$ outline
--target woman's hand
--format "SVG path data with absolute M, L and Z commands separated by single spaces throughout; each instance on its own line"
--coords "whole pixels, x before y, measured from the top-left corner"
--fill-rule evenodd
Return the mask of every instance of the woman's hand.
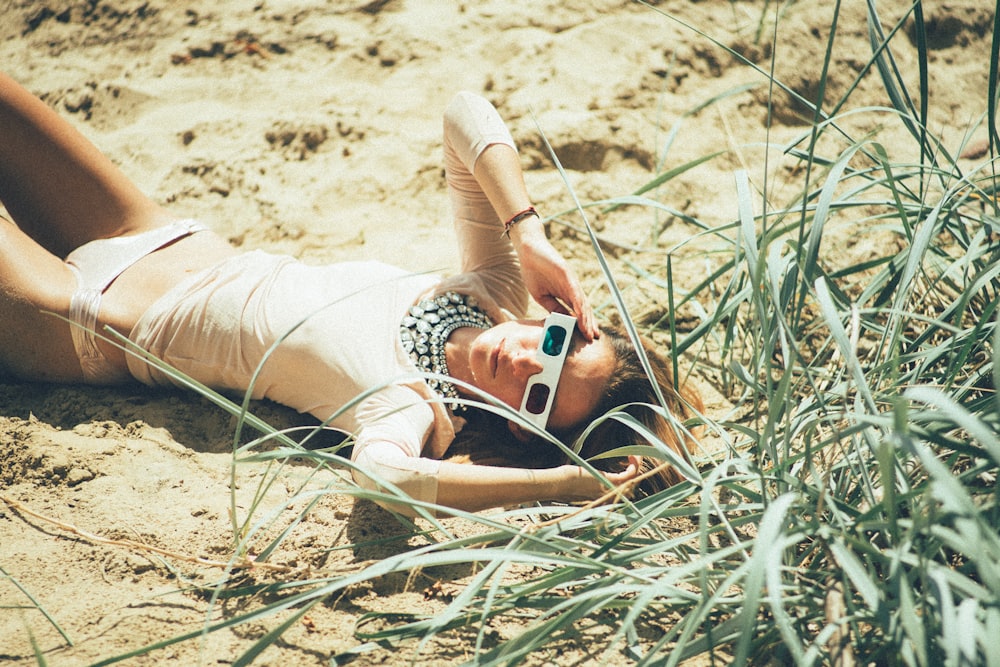
M 563 491 L 558 499 L 567 502 L 592 501 L 600 498 L 612 490 L 582 467 L 574 465 L 564 465 L 559 468 L 563 481 Z M 601 472 L 605 479 L 613 484 L 615 488 L 620 488 L 627 497 L 632 490 L 625 485 L 639 476 L 641 465 L 641 458 L 637 456 L 628 456 L 628 466 L 620 472 Z
M 533 298 L 546 310 L 571 314 L 577 318 L 580 331 L 589 342 L 599 336 L 599 330 L 590 304 L 573 269 L 547 239 L 540 221 L 536 217 L 516 224 L 511 231 L 511 236 L 521 264 L 521 272 L 526 287 Z
M 522 277 L 531 296 L 547 310 L 572 314 L 577 318 L 579 330 L 589 342 L 600 335 L 590 304 L 575 274 L 564 259 L 548 240 L 540 220 L 537 216 L 528 216 L 511 226 L 508 233 L 520 260 Z M 474 175 L 493 207 L 499 220 L 510 220 L 514 216 L 529 209 L 530 202 L 516 151 L 510 146 L 500 143 L 490 145 L 479 157 L 474 168 Z

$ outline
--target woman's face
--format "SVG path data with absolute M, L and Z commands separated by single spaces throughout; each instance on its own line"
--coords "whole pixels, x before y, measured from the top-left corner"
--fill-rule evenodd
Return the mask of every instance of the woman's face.
M 469 349 L 469 365 L 474 385 L 515 409 L 519 409 L 529 377 L 543 370 L 536 354 L 543 335 L 544 320 L 519 320 L 505 322 L 483 331 L 476 336 Z M 614 354 L 610 344 L 599 338 L 589 343 L 575 331 L 561 374 L 548 424 L 549 429 L 562 429 L 578 425 L 592 413 L 615 367 Z

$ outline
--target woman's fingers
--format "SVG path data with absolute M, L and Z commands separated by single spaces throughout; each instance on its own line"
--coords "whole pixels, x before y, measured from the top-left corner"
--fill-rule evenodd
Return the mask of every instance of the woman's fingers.
M 550 312 L 561 312 L 574 315 L 578 321 L 578 327 L 582 335 L 589 341 L 599 336 L 599 330 L 591 305 L 573 270 L 545 238 L 526 243 L 521 252 L 522 272 L 526 286 L 534 299 L 544 308 Z
M 580 331 L 589 342 L 599 337 L 600 333 L 590 302 L 587 298 L 575 276 L 571 276 L 571 293 L 574 297 L 571 301 L 573 311 L 577 318 L 578 322 L 578 327 Z
M 608 480 L 617 486 L 624 484 L 638 477 L 640 473 L 642 460 L 639 456 L 630 455 L 628 458 L 628 464 L 626 468 L 619 472 L 605 472 L 604 475 Z

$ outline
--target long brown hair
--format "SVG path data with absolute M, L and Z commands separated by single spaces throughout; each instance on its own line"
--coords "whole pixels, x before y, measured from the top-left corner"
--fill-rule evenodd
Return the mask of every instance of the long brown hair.
M 681 457 L 687 459 L 693 434 L 680 424 L 705 409 L 700 394 L 690 385 L 675 386 L 671 365 L 648 340 L 640 340 L 657 385 L 663 398 L 663 406 L 673 419 L 665 418 L 657 408 L 661 403 L 628 336 L 621 328 L 604 326 L 601 335 L 608 337 L 615 354 L 616 366 L 598 404 L 590 417 L 591 421 L 616 410 L 628 413 L 647 428 L 655 438 L 666 445 Z M 586 459 L 626 445 L 649 445 L 647 439 L 632 428 L 614 419 L 605 419 L 588 435 L 580 450 L 581 457 Z M 649 495 L 681 481 L 682 477 L 675 467 L 662 465 L 663 461 L 648 456 L 643 458 L 641 474 L 656 469 L 656 473 L 643 481 L 638 490 L 640 495 Z M 596 467 L 607 470 L 619 470 L 625 465 L 624 459 L 610 459 L 608 463 L 595 462 Z M 575 442 L 587 425 L 585 424 L 575 430 L 559 434 L 565 442 Z
M 563 442 L 572 446 L 593 421 L 614 410 L 626 411 L 675 452 L 686 459 L 691 443 L 691 433 L 676 427 L 673 422 L 681 422 L 701 412 L 704 406 L 699 393 L 688 384 L 676 389 L 670 365 L 649 341 L 643 340 L 642 344 L 668 411 L 674 419 L 669 421 L 658 411 L 659 399 L 626 333 L 620 327 L 602 325 L 602 338 L 607 338 L 615 354 L 615 368 L 592 414 L 575 428 L 552 432 Z M 558 448 L 540 438 L 533 438 L 526 442 L 513 437 L 504 418 L 482 411 L 471 411 L 469 422 L 447 454 L 448 460 L 488 465 L 540 468 L 557 466 L 567 462 L 567 456 Z M 588 434 L 580 449 L 580 455 L 584 460 L 627 445 L 649 445 L 648 440 L 632 428 L 614 419 L 605 419 Z M 656 469 L 656 473 L 643 480 L 635 492 L 640 496 L 649 495 L 680 481 L 682 477 L 673 466 L 664 466 L 659 459 L 644 456 L 642 473 Z M 593 465 L 599 469 L 612 471 L 624 468 L 625 458 L 594 460 Z

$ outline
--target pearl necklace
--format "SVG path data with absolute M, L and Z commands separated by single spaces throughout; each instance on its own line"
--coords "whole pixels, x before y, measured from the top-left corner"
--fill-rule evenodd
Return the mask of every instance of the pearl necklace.
M 448 371 L 445 353 L 445 344 L 450 334 L 456 329 L 462 327 L 490 328 L 493 324 L 487 315 L 481 311 L 475 298 L 450 291 L 434 297 L 422 300 L 408 310 L 408 314 L 401 321 L 399 336 L 403 347 L 419 370 L 447 377 Z M 427 378 L 428 385 L 445 399 L 456 399 L 460 396 L 451 382 L 435 378 Z M 451 405 L 454 412 L 465 412 L 465 406 Z

